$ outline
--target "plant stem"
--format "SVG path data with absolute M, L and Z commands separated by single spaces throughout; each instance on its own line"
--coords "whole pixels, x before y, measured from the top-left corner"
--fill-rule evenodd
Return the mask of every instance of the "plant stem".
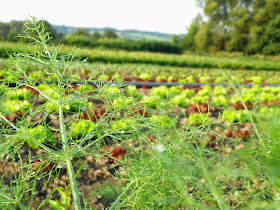
M 254 119 L 253 119 L 252 115 L 249 111 L 247 106 L 244 101 L 240 92 L 241 91 L 238 91 L 236 87 L 232 81 L 227 74 L 223 71 L 223 75 L 226 76 L 230 84 L 233 88 L 236 94 L 239 96 L 243 106 L 247 114 L 248 116 L 249 114 L 249 120 L 252 124 L 258 138 L 261 144 L 263 143 L 263 138 L 262 138 L 259 130 Z
M 80 210 L 81 208 L 79 196 L 79 192 L 77 186 L 75 175 L 73 168 L 73 166 L 71 160 L 72 159 L 66 159 L 66 165 L 67 169 L 70 182 L 72 194 L 73 200 L 74 202 L 74 206 L 76 210 Z
M 75 175 L 73 167 L 71 160 L 72 160 L 72 156 L 70 154 L 70 148 L 69 150 L 67 135 L 65 123 L 63 112 L 63 106 L 64 106 L 62 97 L 60 94 L 58 106 L 59 106 L 59 113 L 60 129 L 61 137 L 63 145 L 63 151 L 67 169 L 70 182 L 73 200 L 74 202 L 74 206 L 76 210 L 80 210 L 81 206 L 79 196 L 79 192 L 77 186 Z M 59 89 L 59 93 L 61 93 L 63 89 L 62 86 L 61 79 L 61 75 L 58 69 L 57 70 L 54 64 L 54 58 L 52 54 L 50 52 L 46 43 L 47 41 L 40 31 L 38 31 L 38 34 L 41 40 L 42 40 L 42 44 L 44 48 L 46 53 L 50 59 L 50 63 L 54 72 L 57 76 Z
M 225 210 L 230 209 L 230 208 L 226 202 L 224 201 L 220 192 L 216 186 L 216 185 L 212 176 L 208 169 L 208 167 L 203 158 L 202 153 L 199 161 L 201 165 L 204 172 L 204 176 L 209 184 L 210 186 L 211 191 L 213 195 L 216 199 L 220 209 L 223 210 Z
M 122 198 L 123 197 L 124 197 L 126 193 L 134 183 L 136 181 L 131 181 L 131 183 L 126 186 L 126 187 L 116 200 L 110 208 L 109 210 L 111 210 L 115 209 L 117 205 L 120 201 Z
M 18 201 L 9 197 L 8 195 L 2 194 L 0 195 L 3 196 L 4 200 L 2 200 L 3 203 L 6 204 L 4 203 L 8 204 L 12 204 L 13 203 L 17 205 L 23 210 L 28 210 L 28 208 L 24 205 Z M 6 199 L 8 200 L 5 200 Z
M 79 192 L 77 186 L 75 175 L 72 163 L 71 161 L 72 157 L 71 157 L 67 139 L 65 123 L 64 124 L 63 108 L 60 102 L 59 107 L 59 115 L 60 127 L 61 135 L 63 146 L 63 151 L 65 156 L 65 160 L 69 178 L 71 187 L 72 195 L 74 203 L 75 208 L 76 210 L 80 210 L 81 208 L 81 206 L 79 196 Z

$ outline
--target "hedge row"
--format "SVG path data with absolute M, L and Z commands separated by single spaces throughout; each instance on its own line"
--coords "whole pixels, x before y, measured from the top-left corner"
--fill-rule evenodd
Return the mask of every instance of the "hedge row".
M 95 41 L 89 37 L 84 36 L 80 35 L 81 36 L 68 36 L 64 38 L 63 43 L 67 45 L 77 46 L 81 47 L 94 48 L 99 47 L 109 49 L 120 49 L 130 51 L 143 51 L 154 52 L 171 53 L 180 54 L 183 52 L 183 48 L 177 45 L 175 45 L 169 42 L 161 41 L 156 41 L 138 40 L 116 39 L 103 39 L 96 41 Z

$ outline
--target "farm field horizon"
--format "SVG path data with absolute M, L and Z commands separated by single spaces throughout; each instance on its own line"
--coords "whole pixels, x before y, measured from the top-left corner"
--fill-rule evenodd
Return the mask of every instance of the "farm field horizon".
M 279 56 L 257 55 L 242 55 L 242 53 L 230 53 L 226 52 L 206 53 L 194 53 L 186 52 L 182 54 L 178 54 L 154 52 L 129 51 L 118 49 L 94 48 L 84 48 L 74 47 L 75 51 L 81 60 L 86 59 L 87 63 L 94 63 L 115 64 L 149 64 L 153 65 L 177 67 L 203 68 L 219 68 L 235 70 L 266 70 L 271 71 L 280 69 Z M 0 47 L 0 58 L 7 58 L 9 54 L 13 52 L 15 48 L 19 47 L 23 43 L 5 42 L 2 41 Z M 74 46 L 62 45 L 61 46 L 57 53 L 66 54 L 70 53 Z M 26 50 L 29 51 L 34 48 L 28 44 Z
M 237 209 L 241 208 L 264 209 L 277 209 L 279 205 L 279 170 L 280 134 L 279 130 L 280 114 L 280 56 L 244 56 L 239 53 L 226 53 L 198 54 L 192 53 L 174 54 L 101 49 L 75 48 L 64 46 L 58 50 L 50 47 L 49 56 L 44 46 L 36 47 L 28 44 L 24 49 L 14 43 L 0 42 L 0 91 L 1 95 L 0 156 L 0 172 L 2 176 L 0 188 L 0 207 L 16 209 L 34 208 L 47 209 L 76 209 L 72 181 L 76 178 L 76 186 L 79 191 L 78 196 L 83 209 L 125 209 Z M 164 85 L 152 87 L 153 81 L 174 84 L 171 88 Z M 124 85 L 123 82 L 140 82 L 139 88 L 133 85 Z M 69 161 L 73 166 L 74 175 L 69 172 Z M 102 85 L 96 81 L 104 81 L 108 83 Z M 13 53 L 14 46 L 18 48 L 18 52 Z M 12 53 L 9 60 L 6 53 Z M 13 83 L 16 87 L 8 87 Z

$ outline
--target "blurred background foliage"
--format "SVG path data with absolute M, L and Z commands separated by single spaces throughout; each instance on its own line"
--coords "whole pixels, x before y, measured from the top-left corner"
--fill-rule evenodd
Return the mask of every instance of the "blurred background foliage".
M 198 14 L 186 31 L 186 34 L 176 35 L 147 32 L 133 31 L 134 39 L 121 33 L 117 29 L 105 28 L 103 30 L 84 28 L 76 28 L 63 26 L 53 26 L 46 21 L 44 21 L 47 26 L 47 30 L 51 33 L 54 42 L 83 47 L 93 48 L 97 47 L 109 49 L 119 49 L 131 51 L 145 51 L 181 54 L 185 51 L 204 53 L 221 51 L 234 52 L 241 52 L 245 54 L 256 54 L 275 55 L 280 53 L 280 0 L 197 0 L 198 5 L 203 9 L 203 14 Z M 24 28 L 24 21 L 12 21 L 8 23 L 0 22 L 0 41 L 10 41 L 15 42 L 19 40 L 16 36 L 20 30 Z

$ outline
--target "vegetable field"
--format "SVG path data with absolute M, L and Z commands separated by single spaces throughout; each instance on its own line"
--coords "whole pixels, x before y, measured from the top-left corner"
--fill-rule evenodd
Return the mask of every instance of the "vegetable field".
M 279 57 L 243 59 L 193 55 L 174 55 L 151 53 L 107 51 L 101 52 L 79 49 L 82 54 L 76 54 L 67 47 L 61 48 L 53 46 L 44 32 L 44 25 L 37 25 L 30 19 L 29 30 L 35 30 L 39 36 L 35 38 L 25 31 L 26 38 L 34 39 L 35 44 L 17 48 L 9 57 L 1 60 L 0 75 L 0 95 L 1 99 L 0 112 L 1 121 L 0 128 L 0 209 L 210 209 L 277 209 L 279 205 L 280 165 L 279 125 L 280 89 Z M 99 56 L 107 59 L 92 59 Z

